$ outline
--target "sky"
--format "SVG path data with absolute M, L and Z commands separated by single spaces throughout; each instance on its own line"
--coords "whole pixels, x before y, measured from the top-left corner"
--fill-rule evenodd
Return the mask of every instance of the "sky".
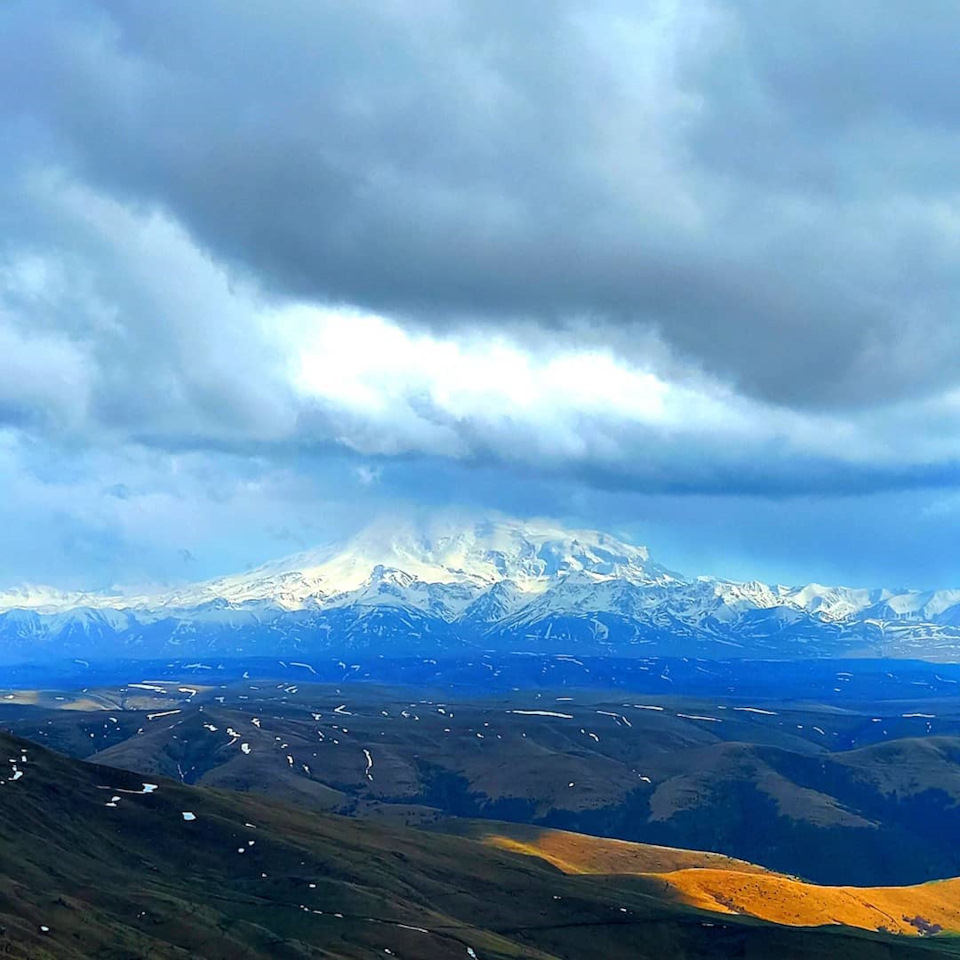
M 921 16 L 900 3 L 731 0 L 289 0 L 165 0 L 6 0 L 0 13 L 0 587 L 28 582 L 71 588 L 183 581 L 227 573 L 349 533 L 375 514 L 456 507 L 598 527 L 646 544 L 659 561 L 683 572 L 782 582 L 925 587 L 960 586 L 960 119 L 957 4 L 928 0 Z

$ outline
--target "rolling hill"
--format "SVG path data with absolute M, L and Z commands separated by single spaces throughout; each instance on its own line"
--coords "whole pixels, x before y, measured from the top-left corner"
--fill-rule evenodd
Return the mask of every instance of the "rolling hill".
M 684 903 L 704 910 L 753 917 L 791 926 L 811 927 L 838 924 L 905 936 L 960 935 L 960 877 L 901 887 L 864 887 L 816 885 L 766 870 L 758 866 L 709 853 L 622 842 L 553 830 L 472 821 L 444 824 L 444 829 L 481 840 L 487 845 L 541 859 L 572 875 L 637 875 L 661 882 Z
M 0 783 L 0 953 L 25 960 L 77 960 L 94 956 L 106 960 L 170 960 L 201 956 L 209 960 L 401 957 L 422 960 L 576 960 L 580 958 L 767 957 L 801 960 L 827 955 L 844 960 L 892 960 L 959 955 L 950 940 L 916 941 L 843 929 L 794 930 L 745 917 L 711 915 L 657 892 L 645 877 L 568 876 L 543 862 L 466 838 L 391 827 L 310 812 L 248 796 L 157 779 L 66 758 L 9 735 L 0 735 L 8 775 Z
M 645 702 L 587 691 L 553 696 L 525 691 L 484 698 L 357 685 L 351 687 L 257 680 L 223 687 L 162 680 L 68 693 L 22 691 L 0 700 L 0 721 L 17 733 L 76 756 L 158 777 L 294 802 L 302 808 L 366 816 L 400 824 L 426 824 L 445 816 L 509 820 L 646 843 L 706 849 L 825 884 L 901 885 L 960 875 L 960 851 L 942 839 L 960 831 L 960 706 L 944 699 L 920 712 L 905 701 L 849 706 L 665 697 Z

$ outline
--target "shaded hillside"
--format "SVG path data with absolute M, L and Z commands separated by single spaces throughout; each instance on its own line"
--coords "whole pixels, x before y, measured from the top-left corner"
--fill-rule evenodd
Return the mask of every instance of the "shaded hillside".
M 445 815 L 525 822 L 629 840 L 711 850 L 826 884 L 901 885 L 960 874 L 960 849 L 941 838 L 960 834 L 960 725 L 956 703 L 938 702 L 936 714 L 901 703 L 842 709 L 815 704 L 777 704 L 662 697 L 645 701 L 575 693 L 550 696 L 519 691 L 496 699 L 429 698 L 422 691 L 282 683 L 248 683 L 228 688 L 151 682 L 58 700 L 59 694 L 30 695 L 38 704 L 9 704 L 0 713 L 14 730 L 62 751 L 151 775 L 268 796 L 313 808 L 421 824 Z
M 379 827 L 366 822 L 308 813 L 248 797 L 185 786 L 66 759 L 23 741 L 1 736 L 0 750 L 10 770 L 0 789 L 0 954 L 31 959 L 170 960 L 201 956 L 209 960 L 402 957 L 423 960 L 521 960 L 573 960 L 584 957 L 641 958 L 781 957 L 795 960 L 824 956 L 869 960 L 955 955 L 948 943 L 926 945 L 844 931 L 795 931 L 734 917 L 707 920 L 702 913 L 658 895 L 643 878 L 567 877 L 547 864 L 461 838 Z

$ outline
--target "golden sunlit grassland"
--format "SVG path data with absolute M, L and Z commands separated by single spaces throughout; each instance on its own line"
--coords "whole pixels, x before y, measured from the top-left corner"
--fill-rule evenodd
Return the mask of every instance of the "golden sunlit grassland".
M 644 876 L 663 884 L 663 891 L 690 906 L 709 911 L 748 916 L 780 924 L 807 927 L 839 924 L 870 930 L 883 930 L 900 934 L 960 934 L 960 877 L 911 886 L 876 887 L 822 886 L 772 872 L 756 865 L 717 854 L 604 839 L 562 831 L 507 824 L 473 825 L 472 833 L 489 846 L 540 858 L 568 874 L 627 874 Z
M 706 869 L 685 869 L 661 875 L 684 903 L 708 910 L 746 915 L 790 926 L 817 926 L 836 924 L 903 934 L 960 933 L 960 877 L 920 885 L 897 887 L 835 887 L 812 884 L 774 874 L 748 874 L 737 871 Z
M 569 874 L 636 874 L 665 873 L 692 868 L 711 868 L 721 871 L 735 870 L 748 874 L 765 872 L 762 867 L 721 854 L 595 837 L 577 833 L 511 824 L 476 825 L 484 842 L 497 848 L 539 857 Z

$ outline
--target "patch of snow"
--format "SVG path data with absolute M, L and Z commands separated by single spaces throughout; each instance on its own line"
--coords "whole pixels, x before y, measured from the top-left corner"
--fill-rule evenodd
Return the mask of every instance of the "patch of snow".
M 574 719 L 573 715 L 551 711 L 533 710 L 527 710 L 514 709 L 506 711 L 507 713 L 528 716 L 541 716 L 565 719 Z

